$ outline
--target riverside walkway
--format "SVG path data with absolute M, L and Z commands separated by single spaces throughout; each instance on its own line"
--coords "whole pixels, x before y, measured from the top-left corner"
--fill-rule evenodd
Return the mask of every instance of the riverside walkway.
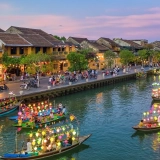
M 20 88 L 20 85 L 24 82 L 18 81 L 14 81 L 12 82 L 8 82 L 6 83 L 9 88 L 9 90 L 3 91 L 0 92 L 0 99 L 5 99 L 3 98 L 9 97 L 9 93 L 12 92 L 18 97 L 20 97 L 21 96 L 20 91 L 22 91 Z M 48 87 L 48 78 L 50 77 L 41 77 L 40 80 L 40 84 L 39 88 L 30 88 L 30 90 L 23 90 L 23 94 L 23 95 L 36 94 L 40 92 L 43 92 L 49 90 Z M 98 81 L 106 79 L 114 78 L 112 75 L 104 76 L 101 70 L 100 72 L 99 70 L 98 74 L 97 79 L 93 78 L 92 79 L 88 79 L 88 82 Z M 134 67 L 127 73 L 123 73 L 121 69 L 117 76 L 115 76 L 115 78 L 118 77 L 122 76 L 127 75 L 135 74 L 135 69 Z M 69 86 L 69 81 L 66 81 L 65 83 L 54 86 L 50 86 L 52 87 L 50 89 L 54 90 L 55 89 L 67 87 L 71 86 L 70 84 Z M 85 78 L 83 80 L 79 77 L 78 81 L 76 82 L 72 82 L 72 85 L 77 84 L 87 83 Z M 153 70 L 153 68 L 151 69 L 147 67 L 143 70 L 146 71 Z M 140 71 L 140 67 L 137 67 L 137 72 Z

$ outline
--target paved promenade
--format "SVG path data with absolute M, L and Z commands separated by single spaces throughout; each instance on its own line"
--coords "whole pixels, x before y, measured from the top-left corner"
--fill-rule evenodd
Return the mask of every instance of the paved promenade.
M 9 90 L 5 91 L 1 91 L 0 94 L 0 99 L 2 99 L 8 97 L 10 92 L 13 92 L 16 96 L 20 96 L 20 91 L 22 91 L 20 88 L 20 85 L 24 83 L 23 82 L 17 81 L 13 81 L 13 82 L 11 81 L 6 83 L 9 88 Z M 48 90 L 48 81 L 49 77 L 41 77 L 40 80 L 40 84 L 39 88 L 30 88 L 30 90 L 23 90 L 23 94 L 23 95 L 31 93 L 34 93 L 43 91 Z M 88 82 L 102 79 L 106 78 L 105 79 L 113 77 L 113 76 L 109 74 L 108 76 L 103 76 L 103 75 L 102 71 L 99 71 L 98 74 L 97 79 L 93 78 L 87 80 L 90 81 Z M 121 76 L 125 74 L 131 74 L 135 73 L 135 69 L 133 66 L 130 71 L 127 73 L 123 73 L 121 69 L 117 76 L 115 77 L 120 76 Z M 64 84 L 60 84 L 55 86 L 51 86 L 52 89 L 57 88 L 61 88 L 65 86 L 65 87 L 69 85 L 69 81 L 67 80 Z M 72 85 L 76 84 L 85 83 L 86 83 L 86 80 L 84 79 L 82 80 L 80 76 L 77 82 L 72 82 Z M 143 71 L 148 71 L 153 69 L 154 68 L 150 69 L 147 67 L 143 69 L 145 70 Z M 140 67 L 137 67 L 137 71 L 140 71 Z

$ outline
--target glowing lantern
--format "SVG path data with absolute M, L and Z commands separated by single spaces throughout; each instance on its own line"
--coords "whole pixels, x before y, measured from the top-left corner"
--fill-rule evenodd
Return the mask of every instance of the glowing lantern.
M 45 143 L 48 141 L 45 139 L 44 142 Z
M 46 134 L 45 131 L 42 131 L 42 135 L 44 136 Z
M 156 113 L 155 109 L 153 112 L 154 113 Z
M 35 141 L 33 141 L 32 143 L 33 147 L 35 145 Z
M 37 149 L 37 147 L 34 147 L 35 152 Z
M 75 137 L 72 137 L 73 142 L 75 139 Z
M 61 140 L 62 138 L 62 136 L 57 137 Z
M 42 145 L 41 147 L 42 151 L 44 148 Z
M 59 132 L 60 131 L 58 127 L 57 132 Z
M 157 120 L 157 117 L 155 115 L 154 120 Z
M 32 138 L 33 134 L 32 133 L 28 136 L 31 138 Z
M 149 112 L 147 112 L 147 115 L 149 115 Z
M 73 135 L 76 135 L 76 133 L 77 132 L 73 131 Z
M 146 119 L 143 119 L 143 121 L 146 121 Z
M 59 142 L 56 144 L 59 146 L 61 146 L 61 143 Z
M 36 133 L 36 137 L 40 136 L 39 135 L 39 133 Z
M 54 138 L 52 136 L 50 140 L 52 143 L 54 140 Z
M 52 104 L 53 103 L 49 103 L 50 107 Z
M 18 112 L 18 115 L 21 116 L 22 114 L 22 112 Z
M 70 115 L 70 119 L 72 122 L 75 118 L 75 116 L 74 115 Z

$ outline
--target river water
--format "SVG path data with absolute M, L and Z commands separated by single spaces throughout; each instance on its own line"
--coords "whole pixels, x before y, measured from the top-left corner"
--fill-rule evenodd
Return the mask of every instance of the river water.
M 135 132 L 131 127 L 135 125 L 140 121 L 142 117 L 142 113 L 149 110 L 151 106 L 152 101 L 151 94 L 151 84 L 155 81 L 159 81 L 159 77 L 152 76 L 144 80 L 135 80 L 116 84 L 73 94 L 71 95 L 56 98 L 50 101 L 57 103 L 55 104 L 61 103 L 65 105 L 68 112 L 74 114 L 77 118 L 79 123 L 80 131 L 81 135 L 89 134 L 91 133 L 92 135 L 86 142 L 77 148 L 61 155 L 47 159 L 52 160 L 118 160 L 160 160 L 160 132 L 144 134 Z M 11 127 L 12 123 L 6 117 L 0 118 L 0 155 L 3 155 L 7 149 L 11 151 L 15 149 L 15 128 Z M 13 113 L 13 115 L 17 113 Z

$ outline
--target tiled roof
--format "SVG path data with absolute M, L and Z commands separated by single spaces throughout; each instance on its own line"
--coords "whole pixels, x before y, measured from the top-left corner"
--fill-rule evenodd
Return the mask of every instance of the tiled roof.
M 25 28 L 21 27 L 11 26 L 21 32 L 23 34 L 35 34 L 33 35 L 37 34 L 41 35 L 43 37 L 48 41 L 53 44 L 58 44 L 62 42 L 58 40 L 51 35 L 45 32 L 40 29 Z
M 31 46 L 31 44 L 29 43 L 18 35 L 19 34 L 13 34 L 2 32 L 0 32 L 0 40 L 2 40 L 5 44 L 7 46 L 16 46 L 14 45 L 19 46 Z
M 52 43 L 51 43 L 41 36 L 42 35 L 36 34 L 20 34 L 21 38 L 22 37 L 34 46 L 39 47 L 52 47 L 53 46 Z
M 120 45 L 119 45 L 112 40 L 108 38 L 100 37 L 111 44 L 109 45 L 116 47 L 120 47 Z
M 0 28 L 0 32 L 4 32 L 5 31 Z
M 96 42 L 87 41 L 92 45 L 92 46 L 96 48 L 100 51 L 104 51 L 109 50 L 108 47 L 107 47 L 103 45 L 101 45 Z
M 151 43 L 154 47 L 156 47 L 160 48 L 160 41 L 155 41 Z
M 138 48 L 142 48 L 142 46 L 130 40 L 125 40 L 123 39 L 121 40 L 129 44 L 130 44 L 131 47 Z
M 68 37 L 71 38 L 78 42 L 79 43 L 80 43 L 85 40 L 89 40 L 87 38 L 83 38 L 75 37 Z

